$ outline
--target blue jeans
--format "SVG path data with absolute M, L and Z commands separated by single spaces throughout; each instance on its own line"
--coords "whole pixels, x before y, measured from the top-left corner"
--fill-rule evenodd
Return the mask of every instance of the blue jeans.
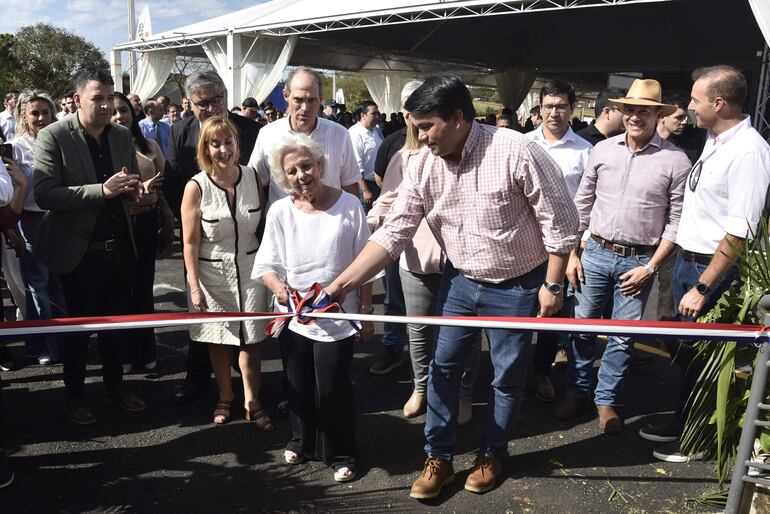
M 575 317 L 581 319 L 602 317 L 606 303 L 613 298 L 612 319 L 627 320 L 640 320 L 653 283 L 650 279 L 638 297 L 624 296 L 620 290 L 621 281 L 620 276 L 634 268 L 646 265 L 652 255 L 632 255 L 625 257 L 618 256 L 589 238 L 586 242 L 581 258 L 585 279 L 580 290 L 575 293 Z M 600 365 L 594 401 L 598 405 L 621 406 L 624 384 L 633 350 L 633 341 L 630 337 L 610 336 Z M 572 334 L 569 352 L 567 394 L 583 398 L 590 396 L 594 361 L 596 336 L 588 334 Z
M 66 316 L 64 295 L 57 275 L 51 271 L 32 254 L 32 247 L 37 238 L 42 218 L 34 219 L 20 222 L 19 227 L 26 244 L 25 251 L 21 261 L 21 269 L 27 296 L 25 320 L 42 320 Z M 48 355 L 58 360 L 59 355 L 56 335 L 46 335 L 28 336 L 25 340 L 26 353 L 32 357 L 39 357 L 43 355 Z
M 460 384 L 469 351 L 481 332 L 479 328 L 440 326 L 437 331 L 437 340 L 434 356 L 430 365 L 427 398 L 428 405 L 425 432 L 427 443 L 424 450 L 429 454 L 451 462 L 456 435 Z M 494 375 L 490 388 L 488 412 L 479 447 L 481 453 L 501 457 L 506 455 L 510 433 L 519 414 L 527 369 L 527 353 L 533 333 L 513 330 L 486 329 Z M 527 273 L 499 284 L 477 282 L 462 275 L 447 261 L 437 302 L 438 312 L 443 316 L 534 316 L 537 310 L 539 290 L 545 278 L 546 263 Z

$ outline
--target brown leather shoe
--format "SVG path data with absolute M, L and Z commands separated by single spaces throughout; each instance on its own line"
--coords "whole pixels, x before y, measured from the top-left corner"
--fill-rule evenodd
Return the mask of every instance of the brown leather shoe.
M 82 425 L 88 425 L 96 423 L 97 419 L 83 398 L 70 398 L 65 405 L 65 411 L 68 418 L 71 422 Z
M 443 486 L 452 482 L 455 477 L 453 466 L 451 462 L 448 462 L 438 457 L 429 457 L 425 462 L 424 468 L 420 476 L 414 483 L 411 488 L 410 497 L 417 499 L 429 499 L 434 498 L 439 495 Z
M 611 435 L 616 435 L 622 432 L 624 427 L 624 423 L 613 407 L 608 405 L 597 405 L 597 410 L 599 417 L 599 425 L 600 429 L 604 434 Z
M 121 409 L 128 412 L 141 412 L 145 410 L 146 406 L 145 402 L 136 396 L 120 391 L 107 392 L 106 399 Z
M 492 489 L 495 485 L 496 479 L 500 475 L 502 468 L 502 459 L 496 457 L 479 454 L 474 460 L 472 470 L 466 480 L 464 488 L 467 490 L 477 494 L 484 493 Z
M 580 410 L 589 404 L 588 398 L 574 396 L 567 394 L 557 406 L 554 411 L 555 417 L 561 420 L 571 420 L 578 416 Z

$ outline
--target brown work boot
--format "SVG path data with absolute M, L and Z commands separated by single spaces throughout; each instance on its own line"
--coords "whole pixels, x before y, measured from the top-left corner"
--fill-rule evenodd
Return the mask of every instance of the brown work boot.
M 588 404 L 588 399 L 583 397 L 579 397 L 567 394 L 557 406 L 554 411 L 555 417 L 561 420 L 572 420 L 579 414 L 580 410 Z
M 424 469 L 420 476 L 414 483 L 411 488 L 410 497 L 417 499 L 429 499 L 434 498 L 439 495 L 443 486 L 449 484 L 454 480 L 455 476 L 452 463 L 444 460 L 438 457 L 429 457 L 425 462 Z
M 502 459 L 496 457 L 478 454 L 474 460 L 472 470 L 465 482 L 465 489 L 474 493 L 484 493 L 492 489 L 495 485 L 496 479 L 500 475 L 502 468 Z
M 613 407 L 608 405 L 597 405 L 597 410 L 599 418 L 599 427 L 602 432 L 608 435 L 616 435 L 622 432 L 624 427 L 624 423 Z

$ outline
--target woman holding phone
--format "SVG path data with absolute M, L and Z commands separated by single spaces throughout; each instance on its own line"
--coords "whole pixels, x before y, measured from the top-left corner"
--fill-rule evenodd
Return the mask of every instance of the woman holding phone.
M 134 115 L 130 101 L 123 93 L 115 92 L 113 122 L 122 125 L 131 131 L 135 146 L 140 176 L 145 186 L 145 190 L 139 202 L 129 204 L 129 209 L 134 225 L 134 233 L 138 257 L 132 285 L 132 312 L 139 314 L 154 312 L 153 288 L 156 252 L 167 248 L 173 242 L 173 214 L 162 192 L 162 182 L 165 159 L 159 146 L 155 141 L 145 138 L 139 128 L 138 121 Z M 157 366 L 154 329 L 140 329 L 135 331 L 129 347 L 125 349 L 124 360 L 124 372 L 128 372 L 133 367 L 153 370 Z

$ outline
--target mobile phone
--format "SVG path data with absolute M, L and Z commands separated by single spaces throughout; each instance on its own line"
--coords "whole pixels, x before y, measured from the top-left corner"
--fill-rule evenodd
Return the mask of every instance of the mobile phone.
M 13 160 L 13 147 L 12 145 L 8 143 L 3 143 L 5 144 L 0 144 L 0 158 L 6 158 L 12 160 Z

